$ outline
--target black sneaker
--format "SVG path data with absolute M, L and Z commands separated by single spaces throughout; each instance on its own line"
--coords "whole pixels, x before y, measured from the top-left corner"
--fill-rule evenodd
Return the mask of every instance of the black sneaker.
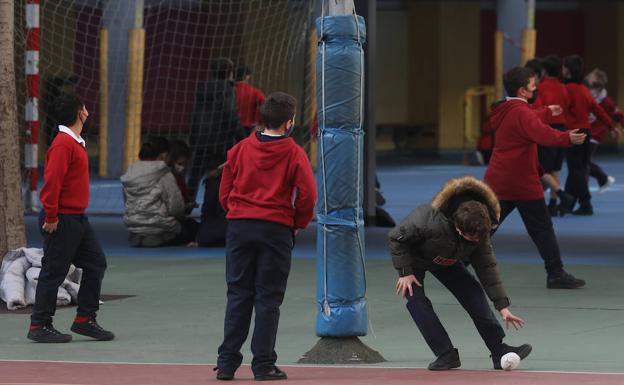
M 230 381 L 234 379 L 234 373 L 232 372 L 228 372 L 223 370 L 218 367 L 216 367 L 212 370 L 217 372 L 216 374 L 216 378 L 217 380 L 226 381 Z
M 111 332 L 104 329 L 99 325 L 94 316 L 87 321 L 79 323 L 74 322 L 72 325 L 70 330 L 75 333 L 93 338 L 99 341 L 109 341 L 114 339 L 114 334 Z
M 580 207 L 571 213 L 574 215 L 585 216 L 589 216 L 593 215 L 593 207 L 590 205 L 585 205 Z
M 453 348 L 447 352 L 437 357 L 437 359 L 430 363 L 428 367 L 429 370 L 436 371 L 448 370 L 460 367 L 461 364 L 457 348 Z
M 55 329 L 50 323 L 46 325 L 42 325 L 38 328 L 29 330 L 27 338 L 33 341 L 41 343 L 66 343 L 72 341 L 72 336 L 69 334 L 64 334 Z
M 288 378 L 286 374 L 286 373 L 281 370 L 276 366 L 274 366 L 274 368 L 269 372 L 262 374 L 255 374 L 253 378 L 257 381 L 266 381 L 281 380 L 285 380 Z
M 559 208 L 559 212 L 560 216 L 563 216 L 568 213 L 571 213 L 576 203 L 576 198 L 566 192 L 560 190 L 558 194 L 560 201 Z
M 516 347 L 507 345 L 503 343 L 500 355 L 493 355 L 491 356 L 493 363 L 494 369 L 498 370 L 502 370 L 501 363 L 501 357 L 508 353 L 516 353 L 520 358 L 522 360 L 530 354 L 532 350 L 532 346 L 529 344 L 524 344 L 520 346 Z
M 547 278 L 547 288 L 552 289 L 574 289 L 583 287 L 587 283 L 583 280 L 579 279 L 568 273 L 563 271 L 555 275 L 549 275 Z

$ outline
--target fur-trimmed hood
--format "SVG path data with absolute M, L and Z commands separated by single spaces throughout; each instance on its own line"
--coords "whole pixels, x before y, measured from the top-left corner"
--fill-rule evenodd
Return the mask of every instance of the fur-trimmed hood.
M 463 176 L 465 177 L 455 178 L 448 181 L 441 190 L 432 200 L 431 206 L 441 212 L 448 218 L 452 218 L 452 215 L 461 203 L 470 200 L 476 200 L 486 205 L 490 214 L 493 230 L 497 227 L 499 222 L 501 209 L 499 201 L 495 193 L 483 182 L 471 176 Z

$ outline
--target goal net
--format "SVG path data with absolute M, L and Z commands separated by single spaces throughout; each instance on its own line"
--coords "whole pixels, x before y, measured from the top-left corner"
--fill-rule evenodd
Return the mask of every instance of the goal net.
M 286 91 L 299 100 L 294 138 L 312 154 L 315 120 L 314 62 L 316 38 L 312 30 L 316 1 L 297 0 L 18 0 L 15 6 L 18 107 L 21 137 L 24 144 L 24 190 L 28 191 L 34 179 L 41 185 L 42 177 L 35 174 L 43 165 L 46 150 L 58 129 L 51 110 L 55 99 L 63 92 L 76 92 L 83 100 L 90 113 L 89 124 L 83 135 L 87 143 L 92 183 L 90 213 L 122 213 L 123 203 L 119 177 L 130 163 L 136 160 L 141 144 L 154 135 L 191 144 L 196 163 L 203 168 L 210 166 L 215 153 L 224 153 L 232 144 L 229 132 L 234 126 L 218 122 L 230 119 L 225 111 L 229 106 L 210 66 L 218 58 L 229 58 L 235 67 L 246 66 L 251 72 L 249 83 L 267 95 L 274 91 Z M 240 112 L 236 108 L 238 128 L 242 126 Z

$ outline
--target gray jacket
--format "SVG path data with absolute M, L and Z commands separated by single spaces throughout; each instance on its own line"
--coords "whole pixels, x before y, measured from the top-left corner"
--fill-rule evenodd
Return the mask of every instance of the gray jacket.
M 463 261 L 470 261 L 478 278 L 490 299 L 499 310 L 510 305 L 502 283 L 489 236 L 476 243 L 465 241 L 457 232 L 451 218 L 455 211 L 462 202 L 469 200 L 476 200 L 485 204 L 489 211 L 494 228 L 498 223 L 500 214 L 500 205 L 493 191 L 482 182 L 472 177 L 464 177 L 450 180 L 431 203 L 417 207 L 398 225 L 389 234 L 389 244 L 394 266 L 401 276 L 413 274 L 415 271 L 438 270 Z
M 125 206 L 124 221 L 130 232 L 141 235 L 156 235 L 166 233 L 177 234 L 181 232 L 181 222 L 185 217 L 184 199 L 168 166 L 162 161 L 138 161 L 129 167 L 127 171 L 120 179 L 123 187 Z

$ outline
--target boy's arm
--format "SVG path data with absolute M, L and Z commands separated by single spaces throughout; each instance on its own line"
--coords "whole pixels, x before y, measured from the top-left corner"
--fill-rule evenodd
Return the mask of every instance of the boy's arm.
M 229 156 L 228 153 L 228 159 L 223 167 L 221 179 L 219 187 L 219 201 L 221 205 L 226 213 L 229 211 L 228 206 L 228 201 L 231 190 L 232 189 L 234 176 L 231 167 Z
M 296 194 L 294 202 L 295 211 L 294 224 L 294 229 L 302 229 L 306 227 L 314 216 L 314 209 L 317 198 L 317 188 L 316 183 L 309 160 L 303 150 L 299 150 L 297 164 L 295 171 L 295 182 Z
M 44 184 L 41 191 L 41 200 L 45 213 L 45 223 L 54 223 L 58 222 L 58 210 L 60 195 L 64 179 L 69 168 L 72 148 L 57 144 L 49 149 L 46 159 L 44 174 Z
M 570 147 L 571 145 L 569 133 L 556 130 L 542 122 L 535 113 L 522 113 L 519 118 L 520 120 L 520 125 L 527 137 L 532 141 L 543 146 L 552 147 Z
M 423 228 L 424 218 L 431 209 L 429 205 L 424 205 L 416 209 L 398 225 L 388 233 L 389 241 L 389 247 L 394 267 L 398 272 L 401 277 L 414 274 L 414 269 L 412 265 L 416 245 L 427 237 L 427 233 Z
M 489 298 L 492 302 L 497 310 L 503 309 L 509 306 L 510 302 L 503 285 L 495 256 L 492 247 L 489 236 L 487 238 L 480 241 L 477 247 L 470 257 L 470 261 L 480 282 Z
M 596 116 L 599 119 L 611 129 L 613 129 L 614 125 L 614 122 L 600 105 L 596 103 L 592 96 L 591 101 L 591 110 Z

